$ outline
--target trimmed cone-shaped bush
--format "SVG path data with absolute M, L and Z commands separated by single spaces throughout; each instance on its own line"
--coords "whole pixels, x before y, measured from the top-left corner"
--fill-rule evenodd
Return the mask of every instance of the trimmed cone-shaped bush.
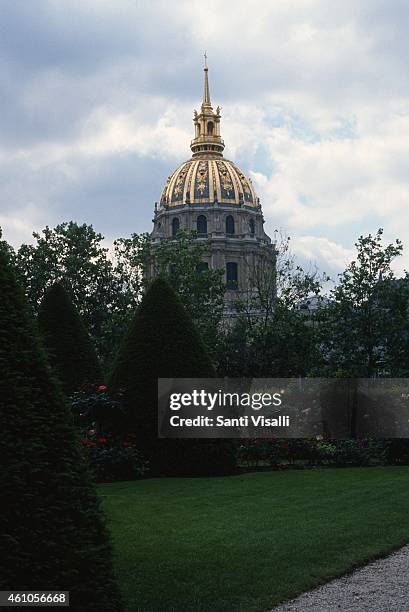
M 56 283 L 46 293 L 40 307 L 38 318 L 39 328 L 44 339 L 50 363 L 61 382 L 65 392 L 69 394 L 77 391 L 87 384 L 95 384 L 101 382 L 101 371 L 93 344 L 81 319 L 65 288 L 60 283 Z
M 0 590 L 69 590 L 71 595 L 71 609 L 78 611 L 112 612 L 121 610 L 118 591 L 113 573 L 110 544 L 102 512 L 85 464 L 78 439 L 74 430 L 70 413 L 58 384 L 53 377 L 35 324 L 22 291 L 16 282 L 14 273 L 4 252 L 0 249 L 0 497 L 1 501 L 0 524 Z
M 158 439 L 158 378 L 211 378 L 215 376 L 214 368 L 192 321 L 181 304 L 180 299 L 165 280 L 157 278 L 148 289 L 136 313 L 116 359 L 109 383 L 110 391 L 121 396 L 126 408 L 128 430 L 135 433 L 137 446 L 150 462 L 153 473 L 172 474 L 219 474 L 232 472 L 235 467 L 235 448 L 231 441 L 221 440 L 187 440 Z

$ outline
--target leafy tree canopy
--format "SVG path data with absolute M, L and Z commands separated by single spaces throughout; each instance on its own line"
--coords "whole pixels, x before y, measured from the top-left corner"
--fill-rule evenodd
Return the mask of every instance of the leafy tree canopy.
M 153 246 L 149 234 L 134 234 L 129 238 L 121 238 L 115 241 L 111 252 L 104 244 L 104 238 L 89 225 L 80 225 L 72 221 L 59 224 L 53 229 L 47 227 L 41 232 L 33 234 L 36 242 L 32 245 L 23 244 L 16 254 L 16 263 L 30 302 L 36 312 L 47 290 L 57 281 L 64 286 L 81 316 L 105 364 L 109 364 L 113 353 L 126 329 L 133 310 L 139 302 L 151 279 L 158 275 L 165 276 L 180 295 L 185 307 L 194 320 L 208 348 L 213 346 L 216 341 L 223 308 L 224 285 L 221 270 L 197 270 L 207 249 L 206 244 L 198 244 L 193 233 L 180 232 L 174 240 L 165 241 Z
M 306 271 L 297 263 L 290 249 L 290 239 L 282 236 L 275 246 L 274 265 L 271 265 L 272 251 L 268 248 L 257 264 L 249 269 L 249 275 L 252 280 L 252 288 L 235 302 L 236 314 L 233 325 L 229 326 L 218 348 L 219 374 L 234 376 L 277 377 L 306 376 L 315 360 L 316 346 L 314 327 L 299 306 L 310 295 L 319 295 L 323 281 L 327 281 L 327 276 L 314 270 Z
M 402 244 L 399 240 L 385 245 L 383 241 L 383 230 L 379 229 L 375 235 L 361 236 L 356 243 L 357 256 L 339 276 L 339 281 L 331 292 L 329 304 L 317 313 L 317 324 L 319 331 L 322 360 L 317 364 L 320 372 L 326 373 L 330 376 L 355 377 L 369 377 L 381 375 L 407 375 L 409 371 L 409 326 L 408 322 L 409 282 L 407 274 L 401 279 L 396 278 L 392 268 L 392 262 L 402 254 Z
M 47 289 L 57 282 L 61 283 L 67 290 L 74 304 L 83 318 L 85 324 L 95 341 L 100 354 L 106 353 L 112 340 L 112 323 L 119 316 L 124 316 L 133 298 L 122 285 L 120 278 L 115 272 L 113 263 L 109 256 L 108 248 L 103 245 L 103 236 L 95 231 L 91 225 L 79 225 L 73 221 L 60 224 L 53 229 L 47 227 L 41 232 L 32 234 L 37 242 L 32 245 L 22 244 L 17 253 L 17 266 L 24 283 L 28 297 L 35 311 L 37 311 Z
M 117 259 L 127 279 L 128 284 L 136 290 L 146 289 L 152 279 L 158 276 L 166 279 L 180 297 L 184 307 L 194 322 L 209 352 L 213 355 L 214 348 L 217 342 L 223 312 L 225 287 L 223 270 L 213 269 L 202 265 L 208 250 L 207 241 L 197 242 L 197 232 L 179 230 L 175 238 L 170 240 L 164 240 L 157 244 L 152 243 L 150 236 L 146 234 L 142 235 L 133 234 L 130 239 L 121 239 L 116 241 L 115 246 Z

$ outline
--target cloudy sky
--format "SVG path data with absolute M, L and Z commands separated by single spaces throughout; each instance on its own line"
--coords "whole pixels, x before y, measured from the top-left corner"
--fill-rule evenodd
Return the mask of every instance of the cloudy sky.
M 303 261 L 313 261 L 333 275 L 350 259 L 357 236 L 384 227 L 386 239 L 402 238 L 406 249 L 399 268 L 409 267 L 409 11 L 408 0 L 212 0 L 169 1 L 105 0 L 0 0 L 0 222 L 6 239 L 16 245 L 29 240 L 33 230 L 71 219 L 92 224 L 109 239 L 151 229 L 152 210 L 168 175 L 190 155 L 189 144 L 193 131 L 192 110 L 201 103 L 203 50 L 207 49 L 212 101 L 222 107 L 222 134 L 226 143 L 225 154 L 251 176 L 263 206 L 268 233 L 281 230 L 291 234 L 293 248 Z

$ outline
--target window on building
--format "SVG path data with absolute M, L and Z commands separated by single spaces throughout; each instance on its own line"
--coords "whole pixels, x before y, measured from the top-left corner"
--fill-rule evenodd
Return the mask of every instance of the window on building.
M 237 263 L 233 262 L 228 262 L 226 265 L 226 285 L 228 289 L 238 290 L 238 267 Z
M 197 272 L 203 272 L 208 270 L 209 266 L 208 262 L 200 262 L 196 267 Z
M 199 215 L 197 219 L 197 233 L 200 235 L 207 235 L 207 218 L 203 215 Z
M 255 224 L 254 219 L 251 218 L 249 222 L 249 224 L 250 234 L 253 235 L 255 234 Z
M 213 122 L 209 121 L 207 124 L 207 131 L 208 135 L 212 135 L 213 134 L 214 126 Z
M 233 235 L 235 232 L 235 226 L 234 219 L 232 215 L 228 215 L 226 218 L 226 234 L 228 234 Z
M 172 236 L 175 237 L 177 233 L 180 228 L 180 222 L 179 218 L 175 217 L 172 221 Z

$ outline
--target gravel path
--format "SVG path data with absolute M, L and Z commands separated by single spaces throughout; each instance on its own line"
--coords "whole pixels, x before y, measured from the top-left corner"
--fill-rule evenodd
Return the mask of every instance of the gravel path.
M 409 546 L 405 546 L 398 551 L 387 557 L 371 563 L 351 573 L 304 594 L 293 600 L 274 608 L 272 612 L 368 612 L 409 612 Z

